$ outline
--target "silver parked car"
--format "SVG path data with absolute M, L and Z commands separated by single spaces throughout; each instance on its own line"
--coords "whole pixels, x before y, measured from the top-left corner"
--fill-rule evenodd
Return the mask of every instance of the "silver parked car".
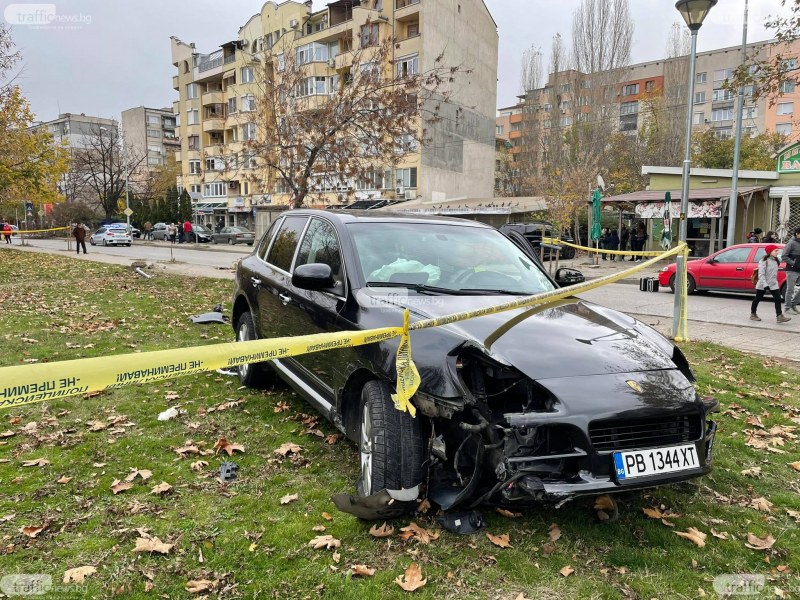
M 254 244 L 256 234 L 242 227 L 225 227 L 218 233 L 213 234 L 212 241 L 215 244 L 222 243 L 226 243 L 230 245 L 241 243 L 245 243 L 251 246 Z

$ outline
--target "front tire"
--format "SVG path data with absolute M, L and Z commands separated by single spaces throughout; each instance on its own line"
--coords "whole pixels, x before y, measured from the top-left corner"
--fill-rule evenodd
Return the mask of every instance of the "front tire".
M 238 366 L 238 375 L 241 384 L 251 388 L 259 389 L 274 383 L 275 375 L 266 362 L 246 364 Z M 254 323 L 250 312 L 245 312 L 238 318 L 236 340 L 237 342 L 250 341 L 258 339 Z
M 234 242 L 232 238 L 228 238 L 227 242 L 229 246 L 230 245 L 234 245 Z
M 687 294 L 690 295 L 696 292 L 696 283 L 694 279 L 691 275 L 687 274 Z M 675 292 L 676 283 L 675 285 L 676 276 L 674 273 L 670 278 L 669 283 L 669 287 L 674 294 Z
M 357 484 L 357 491 L 360 496 L 368 496 L 384 489 L 398 490 L 412 488 L 422 482 L 423 443 L 419 419 L 397 410 L 391 398 L 391 390 L 388 385 L 380 381 L 368 381 L 361 392 L 359 438 L 360 474 Z

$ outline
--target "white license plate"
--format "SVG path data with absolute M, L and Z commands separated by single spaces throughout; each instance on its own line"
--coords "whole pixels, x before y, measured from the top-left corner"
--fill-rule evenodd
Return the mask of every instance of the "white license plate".
M 698 468 L 700 466 L 694 443 L 686 445 L 624 452 L 615 452 L 613 456 L 617 480 L 620 481 L 633 478 Z

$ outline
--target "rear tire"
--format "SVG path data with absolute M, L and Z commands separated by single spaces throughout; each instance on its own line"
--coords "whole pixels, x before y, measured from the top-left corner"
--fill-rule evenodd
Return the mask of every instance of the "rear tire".
M 228 242 L 227 240 L 228 245 L 234 245 L 234 242 L 232 238 L 228 238 Z
M 242 365 L 238 366 L 238 375 L 241 384 L 251 388 L 262 388 L 275 382 L 275 373 L 266 362 L 261 362 Z M 238 319 L 237 326 L 236 341 L 249 341 L 258 339 L 254 323 L 250 312 L 244 312 Z
M 356 486 L 359 496 L 368 496 L 384 489 L 393 489 L 412 488 L 422 482 L 423 443 L 419 420 L 410 416 L 407 412 L 401 412 L 396 409 L 391 398 L 391 390 L 386 383 L 374 380 L 366 383 L 362 390 L 359 414 L 360 423 L 359 430 L 360 475 Z

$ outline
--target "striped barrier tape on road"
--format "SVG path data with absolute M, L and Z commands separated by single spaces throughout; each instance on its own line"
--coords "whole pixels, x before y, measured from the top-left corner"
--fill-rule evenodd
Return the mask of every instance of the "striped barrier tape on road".
M 409 312 L 405 310 L 403 326 L 360 331 L 340 332 L 201 346 L 57 362 L 5 367 L 0 368 L 0 409 L 16 407 L 37 402 L 163 380 L 245 364 L 295 356 L 337 348 L 351 347 L 384 341 L 396 337 L 401 337 L 396 359 L 397 387 L 393 399 L 397 409 L 415 414 L 411 399 L 420 385 L 420 376 L 412 360 L 410 332 L 520 308 L 549 303 L 616 282 L 667 257 L 686 252 L 686 245 L 682 243 L 675 248 L 620 272 L 579 284 L 513 300 L 489 307 L 409 323 Z M 686 311 L 681 316 L 682 337 L 686 339 Z
M 542 242 L 567 246 L 573 248 L 590 252 L 619 255 L 642 256 L 662 256 L 663 251 L 635 251 L 613 250 L 608 250 L 600 248 L 595 248 L 578 245 L 555 238 L 543 238 Z
M 67 230 L 70 228 L 68 227 L 59 227 L 57 228 L 46 229 L 36 230 L 14 230 L 10 232 L 13 235 L 25 235 L 33 233 L 40 233 L 60 231 Z M 0 232 L 6 236 L 7 232 Z

